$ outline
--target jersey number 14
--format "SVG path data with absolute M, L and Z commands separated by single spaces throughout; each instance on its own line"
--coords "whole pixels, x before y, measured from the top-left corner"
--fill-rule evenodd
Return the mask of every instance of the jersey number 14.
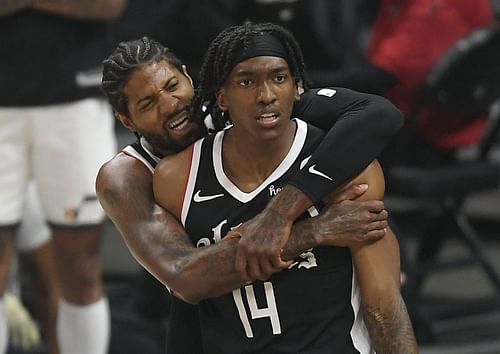
M 271 282 L 264 282 L 263 284 L 265 291 L 267 307 L 262 308 L 258 308 L 255 296 L 253 284 L 245 286 L 244 288 L 233 290 L 232 294 L 247 338 L 253 338 L 254 336 L 247 312 L 243 302 L 242 293 L 244 289 L 251 318 L 254 319 L 269 317 L 271 323 L 273 335 L 281 334 L 281 328 L 280 321 L 277 309 L 273 287 Z

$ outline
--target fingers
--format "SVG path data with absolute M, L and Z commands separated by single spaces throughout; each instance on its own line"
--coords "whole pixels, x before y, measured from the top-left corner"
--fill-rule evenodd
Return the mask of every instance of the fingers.
M 369 243 L 374 242 L 375 242 L 381 239 L 386 235 L 387 231 L 386 227 L 382 229 L 371 230 L 365 234 L 365 239 L 364 241 Z
M 251 280 L 251 278 L 247 271 L 247 261 L 245 253 L 242 251 L 240 247 L 237 248 L 235 263 L 235 270 L 239 273 L 242 278 L 248 280 L 246 281 Z
M 379 213 L 384 210 L 385 207 L 383 201 L 377 200 L 369 200 L 371 201 L 367 201 L 363 202 L 363 206 L 367 208 L 367 210 L 373 213 Z
M 372 212 L 371 215 L 371 220 L 374 221 L 378 221 L 387 220 L 388 218 L 388 214 L 387 210 L 383 209 L 382 211 L 378 212 Z
M 236 230 L 230 230 L 226 235 L 224 238 L 229 239 L 241 238 L 242 237 L 242 233 L 240 231 Z
M 270 276 L 287 268 L 288 268 L 292 261 L 283 261 L 280 256 L 273 256 L 261 258 L 254 256 L 247 257 L 242 250 L 238 250 L 235 263 L 235 269 L 246 282 L 249 282 L 255 280 L 267 280 Z
M 335 196 L 331 202 L 335 203 L 339 203 L 346 200 L 353 200 L 359 197 L 363 194 L 368 190 L 368 184 L 357 184 L 351 186 Z

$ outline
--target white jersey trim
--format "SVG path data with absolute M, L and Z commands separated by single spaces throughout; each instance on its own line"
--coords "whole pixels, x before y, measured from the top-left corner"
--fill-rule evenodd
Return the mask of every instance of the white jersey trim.
M 154 167 L 140 154 L 131 146 L 129 145 L 122 149 L 121 153 L 136 159 L 141 162 L 148 168 L 151 173 L 155 172 L 154 171 Z
M 354 319 L 352 327 L 350 333 L 351 337 L 354 347 L 358 350 L 360 354 L 375 354 L 368 331 L 362 316 L 360 306 L 361 302 L 361 298 L 359 285 L 357 280 L 356 271 L 353 265 L 352 274 L 351 305 L 354 315 Z
M 183 202 L 181 213 L 181 223 L 185 228 L 185 223 L 187 218 L 192 199 L 197 177 L 200 161 L 202 142 L 203 144 L 204 139 L 200 139 L 193 144 L 190 170 L 188 178 L 188 181 L 185 192 Z
M 279 165 L 261 185 L 251 192 L 247 193 L 242 191 L 228 178 L 223 169 L 222 156 L 222 144 L 225 131 L 218 132 L 214 139 L 213 152 L 213 162 L 216 176 L 218 181 L 225 190 L 236 199 L 243 203 L 249 202 L 251 200 L 270 184 L 286 173 L 298 157 L 304 145 L 307 134 L 307 124 L 299 119 L 295 119 L 297 125 L 297 129 L 292 146 L 286 156 Z
M 128 145 L 122 149 L 121 152 L 138 160 L 144 164 L 150 171 L 152 174 L 154 171 L 155 167 L 151 165 L 149 161 L 142 156 L 132 145 Z M 160 160 L 160 158 L 152 153 L 150 149 L 150 145 L 149 144 L 144 137 L 141 137 L 139 141 L 139 142 L 144 150 L 154 161 L 158 163 Z

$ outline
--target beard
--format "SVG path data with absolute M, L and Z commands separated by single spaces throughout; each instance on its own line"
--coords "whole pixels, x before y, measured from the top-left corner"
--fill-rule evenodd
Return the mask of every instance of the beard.
M 140 133 L 147 141 L 151 146 L 155 155 L 161 158 L 169 155 L 174 154 L 183 150 L 200 138 L 204 135 L 205 130 L 196 124 L 196 127 L 183 137 L 172 138 L 167 134 L 162 135 L 143 132 Z

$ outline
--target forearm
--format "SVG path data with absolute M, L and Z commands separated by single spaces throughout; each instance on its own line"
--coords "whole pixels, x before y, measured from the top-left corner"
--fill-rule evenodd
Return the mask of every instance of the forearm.
M 319 236 L 323 230 L 320 230 L 320 224 L 314 221 L 314 218 L 310 218 L 294 224 L 289 238 L 287 243 L 283 249 L 281 256 L 283 260 L 291 260 L 297 257 L 302 253 L 312 248 L 316 247 L 320 244 L 319 240 Z
M 39 11 L 51 13 L 75 19 L 86 20 L 99 20 L 103 21 L 115 19 L 122 14 L 127 4 L 127 0 L 34 0 L 32 8 Z
M 304 212 L 313 205 L 312 201 L 303 191 L 292 185 L 287 185 L 276 196 L 271 199 L 261 215 L 266 213 L 273 217 L 273 222 L 276 222 L 280 224 L 291 223 Z
M 392 354 L 400 353 L 411 354 L 418 353 L 417 345 L 409 315 L 400 292 L 400 279 L 399 248 L 395 236 L 388 227 L 386 237 L 370 245 L 355 247 L 350 247 L 361 293 L 361 312 L 372 341 L 377 353 Z
M 237 239 L 225 240 L 214 245 L 198 248 L 193 248 L 187 252 L 183 257 L 178 258 L 172 262 L 164 261 L 165 267 L 158 273 L 166 285 L 173 290 L 176 295 L 183 300 L 189 303 L 197 303 L 205 299 L 220 296 L 245 285 L 251 279 L 245 278 L 235 271 L 234 263 L 235 263 Z
M 361 308 L 362 314 L 374 346 L 377 353 L 392 354 L 402 354 L 400 353 L 411 354 L 418 353 L 418 349 L 413 330 L 405 304 L 399 292 L 391 299 L 384 299 L 391 302 L 389 306 L 364 304 L 362 301 Z
M 30 7 L 34 0 L 2 0 L 0 3 L 0 17 L 2 16 L 6 16 L 11 15 L 17 12 L 26 8 Z

